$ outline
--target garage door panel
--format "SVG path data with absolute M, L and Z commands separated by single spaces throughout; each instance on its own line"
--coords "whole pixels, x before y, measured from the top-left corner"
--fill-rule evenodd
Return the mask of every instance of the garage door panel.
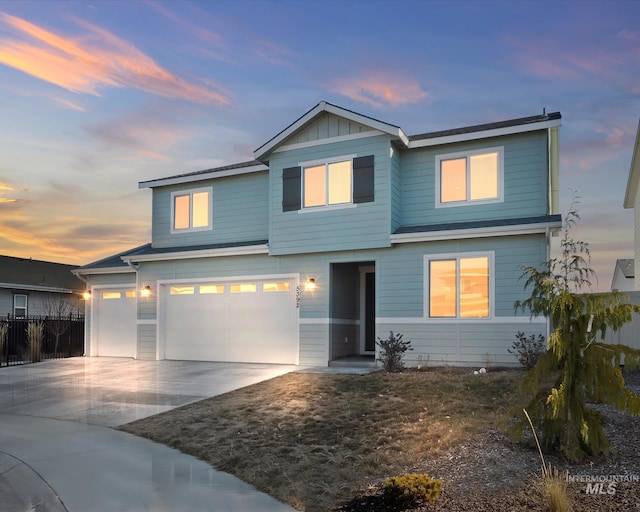
M 119 289 L 97 290 L 94 296 L 92 320 L 94 324 L 95 347 L 96 355 L 100 356 L 121 357 L 135 357 L 136 352 L 137 322 L 136 300 L 134 288 L 123 288 Z
M 241 280 L 225 283 L 214 293 L 200 293 L 202 286 L 195 283 L 193 295 L 171 295 L 169 286 L 165 287 L 164 300 L 162 305 L 165 328 L 165 358 L 172 359 L 275 363 L 295 363 L 297 359 L 298 344 L 297 339 L 297 312 L 295 300 L 295 287 L 293 281 L 278 281 L 281 291 L 263 292 L 263 280 Z M 279 289 L 270 280 L 268 289 Z M 211 290 L 212 285 L 207 284 L 205 290 Z

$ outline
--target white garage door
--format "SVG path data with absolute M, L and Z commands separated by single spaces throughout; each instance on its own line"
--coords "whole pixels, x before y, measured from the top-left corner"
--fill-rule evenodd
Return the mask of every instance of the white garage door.
M 165 359 L 296 364 L 297 360 L 298 336 L 295 281 L 291 279 L 265 279 L 251 281 L 199 282 L 164 286 L 162 303 L 164 323 Z
M 93 293 L 92 325 L 93 323 L 92 334 L 95 338 L 93 345 L 96 352 L 92 351 L 92 355 L 117 357 L 135 357 L 136 352 L 137 322 L 135 288 L 124 287 L 116 289 L 98 289 Z

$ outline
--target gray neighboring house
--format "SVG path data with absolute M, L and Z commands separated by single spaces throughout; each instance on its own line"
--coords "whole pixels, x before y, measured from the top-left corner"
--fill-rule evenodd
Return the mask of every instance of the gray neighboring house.
M 611 290 L 617 290 L 623 292 L 634 291 L 634 259 L 617 259 L 612 280 Z
M 79 266 L 7 256 L 0 256 L 0 316 L 5 317 L 9 315 L 20 317 L 52 314 L 62 303 L 70 305 L 61 309 L 76 312 L 82 311 L 81 295 L 85 288 L 85 283 L 71 272 Z

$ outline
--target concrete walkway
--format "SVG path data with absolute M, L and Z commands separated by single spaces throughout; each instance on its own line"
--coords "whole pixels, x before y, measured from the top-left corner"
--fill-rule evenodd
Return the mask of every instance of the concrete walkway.
M 3 511 L 135 512 L 139 511 L 176 512 L 186 511 L 289 512 L 294 510 L 232 476 L 215 470 L 209 464 L 162 445 L 109 428 L 296 370 L 294 366 L 161 361 L 140 361 L 112 358 L 75 358 L 0 369 L 0 501 Z

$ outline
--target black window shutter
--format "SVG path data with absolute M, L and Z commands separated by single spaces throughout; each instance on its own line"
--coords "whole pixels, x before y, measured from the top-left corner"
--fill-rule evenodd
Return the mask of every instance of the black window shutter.
M 356 203 L 374 202 L 374 158 L 373 154 L 368 156 L 353 158 L 353 202 Z
M 283 212 L 299 210 L 301 209 L 301 167 L 283 168 L 283 197 L 282 206 Z

